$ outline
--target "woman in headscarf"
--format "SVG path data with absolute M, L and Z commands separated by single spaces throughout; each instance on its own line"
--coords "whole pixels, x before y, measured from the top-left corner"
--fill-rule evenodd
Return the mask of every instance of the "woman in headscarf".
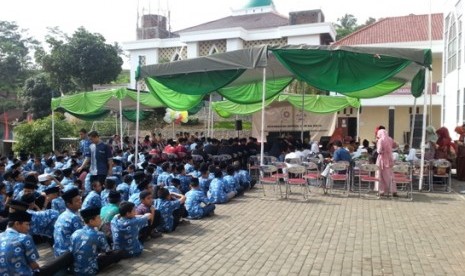
M 436 141 L 437 143 L 438 137 L 435 128 L 430 125 L 426 128 L 425 132 L 426 136 L 425 137 L 425 155 L 424 159 L 429 161 L 434 159 L 437 146 Z
M 392 151 L 394 143 L 393 138 L 389 137 L 385 129 L 380 129 L 377 133 L 377 145 L 376 149 L 378 153 L 376 164 L 379 168 L 379 195 L 384 197 L 384 194 L 390 186 L 390 191 L 394 197 L 397 197 L 397 189 L 396 185 L 391 185 L 391 181 L 393 176 L 392 168 L 394 164 Z
M 457 150 L 450 136 L 448 129 L 445 127 L 441 127 L 435 132 L 438 136 L 437 143 L 436 141 L 437 147 L 435 157 L 435 159 L 449 159 L 449 152 L 451 151 L 456 152 Z M 448 161 L 455 162 L 455 160 L 454 160 L 450 160 Z

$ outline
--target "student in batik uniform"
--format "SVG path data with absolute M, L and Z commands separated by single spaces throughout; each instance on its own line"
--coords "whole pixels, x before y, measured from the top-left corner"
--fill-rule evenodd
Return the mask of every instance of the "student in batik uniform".
M 82 209 L 94 208 L 101 208 L 102 206 L 102 201 L 100 195 L 100 194 L 102 190 L 102 186 L 99 180 L 94 180 L 92 183 L 92 191 L 86 196 L 82 205 Z
M 154 207 L 161 213 L 163 220 L 163 224 L 159 227 L 159 231 L 164 232 L 171 232 L 175 230 L 185 212 L 183 212 L 184 208 L 181 208 L 181 204 L 184 204 L 185 200 L 185 196 L 180 194 L 170 193 L 166 188 L 160 188 L 158 191 L 158 197 L 154 203 Z
M 73 269 L 74 275 L 94 275 L 113 263 L 119 262 L 124 255 L 124 251 L 111 251 L 104 234 L 96 230 L 102 222 L 99 214 L 101 209 L 97 208 L 91 208 L 89 209 L 84 209 L 80 211 L 81 216 L 86 224 L 83 228 L 76 231 L 71 235 L 71 251 L 73 255 L 74 261 Z
M 186 197 L 185 206 L 188 214 L 188 218 L 195 219 L 199 219 L 204 217 L 209 216 L 214 213 L 215 205 L 208 200 L 204 193 L 199 187 L 199 182 L 197 178 L 193 178 L 190 185 L 191 189 L 190 191 L 186 193 Z M 203 203 L 205 206 L 200 205 Z
M 139 235 L 139 231 L 144 227 L 148 225 L 148 222 L 151 218 L 151 214 L 146 214 L 141 216 L 137 216 L 135 206 L 132 202 L 122 202 L 120 205 L 120 211 L 119 215 L 116 215 L 111 222 L 111 229 L 113 241 L 113 250 L 125 250 L 127 253 L 127 257 L 131 257 L 138 256 L 142 253 L 143 246 L 138 239 Z
M 33 275 L 35 270 L 39 270 L 39 266 L 37 262 L 39 255 L 32 238 L 28 233 L 31 219 L 31 215 L 23 211 L 16 211 L 9 214 L 9 218 L 8 227 L 5 232 L 0 234 L 0 259 L 4 261 L 0 261 L 0 275 Z
M 72 189 L 65 192 L 62 196 L 65 202 L 67 207 L 66 211 L 61 214 L 58 218 L 55 224 L 54 233 L 54 253 L 56 257 L 60 256 L 67 252 L 70 252 L 71 240 L 70 241 L 71 236 L 76 230 L 81 229 L 84 225 L 82 219 L 79 215 L 78 211 L 81 207 L 82 204 L 81 197 L 78 189 Z

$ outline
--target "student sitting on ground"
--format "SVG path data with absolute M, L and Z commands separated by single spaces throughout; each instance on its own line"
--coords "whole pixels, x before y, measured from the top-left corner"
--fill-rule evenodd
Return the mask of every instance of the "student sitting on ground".
M 162 232 L 171 232 L 175 230 L 185 212 L 182 212 L 186 209 L 181 208 L 181 204 L 184 204 L 185 200 L 185 196 L 180 194 L 170 193 L 166 188 L 160 188 L 158 191 L 158 197 L 154 203 L 155 209 L 159 210 L 162 216 L 163 223 L 158 230 Z
M 149 213 L 139 216 L 136 215 L 136 211 L 134 203 L 128 202 L 122 202 L 120 205 L 120 211 L 119 215 L 116 215 L 111 222 L 111 228 L 113 243 L 113 250 L 125 250 L 127 253 L 127 257 L 131 257 L 138 256 L 142 253 L 143 247 L 138 238 L 140 230 L 144 227 L 148 225 L 148 222 L 151 218 L 151 214 Z
M 205 195 L 207 195 L 210 185 L 211 180 L 212 180 L 209 176 L 208 166 L 205 164 L 203 164 L 200 169 L 201 176 L 198 178 L 199 182 L 200 189 L 204 192 Z
M 92 190 L 85 198 L 83 203 L 82 204 L 82 209 L 95 208 L 101 208 L 102 206 L 102 201 L 100 195 L 100 194 L 102 190 L 102 186 L 99 180 L 94 180 L 92 183 Z
M 188 218 L 195 219 L 199 219 L 208 216 L 212 215 L 214 213 L 215 205 L 209 201 L 202 190 L 200 190 L 199 183 L 198 179 L 193 178 L 190 184 L 191 190 L 185 194 L 186 198 L 185 206 L 188 214 Z M 200 205 L 203 203 L 205 206 Z
M 133 180 L 133 178 L 131 175 L 127 174 L 123 177 L 123 182 L 118 185 L 116 189 L 121 195 L 122 200 L 124 201 L 128 201 L 129 197 L 129 194 L 130 186 Z
M 0 263 L 0 275 L 32 275 L 35 273 L 32 271 L 40 268 L 37 262 L 39 254 L 33 241 L 30 235 L 28 235 L 29 229 L 29 224 L 31 220 L 31 215 L 23 211 L 16 211 L 9 214 L 9 218 L 8 227 L 5 232 L 0 234 L 0 259 L 2 260 Z
M 210 202 L 218 204 L 227 202 L 235 196 L 235 192 L 233 191 L 232 191 L 228 193 L 227 192 L 224 181 L 223 182 L 222 172 L 220 169 L 216 169 L 214 173 L 215 178 L 211 181 L 208 193 L 208 197 Z
M 108 266 L 121 260 L 126 254 L 124 251 L 111 251 L 110 247 L 107 242 L 105 235 L 94 229 L 99 227 L 101 223 L 100 212 L 100 208 L 92 208 L 88 209 L 84 209 L 80 211 L 81 216 L 86 224 L 83 228 L 76 231 L 71 235 L 71 249 L 74 259 L 73 271 L 75 275 L 94 275 Z
M 105 181 L 104 188 L 100 194 L 102 205 L 102 207 L 107 205 L 108 203 L 109 192 L 115 190 L 116 184 L 115 180 L 111 178 L 106 178 Z
M 116 215 L 119 213 L 119 204 L 121 200 L 121 194 L 116 191 L 110 191 L 109 198 L 109 204 L 101 208 L 100 215 L 102 222 L 101 226 L 100 227 L 100 231 L 104 233 L 109 243 L 112 243 L 111 226 L 111 221 L 114 217 Z
M 153 206 L 153 194 L 149 191 L 144 191 L 139 194 L 141 204 L 136 207 L 136 215 L 142 215 L 150 213 L 152 217 L 149 221 L 147 226 L 141 229 L 139 236 L 140 241 L 145 241 L 149 236 L 154 239 L 162 236 L 162 234 L 157 231 L 157 227 L 162 225 L 161 215 L 160 211 L 156 210 Z

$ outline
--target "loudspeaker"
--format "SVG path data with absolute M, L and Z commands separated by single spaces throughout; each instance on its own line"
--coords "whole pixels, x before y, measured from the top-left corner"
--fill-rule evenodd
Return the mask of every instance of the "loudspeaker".
M 235 130 L 238 131 L 242 130 L 242 120 L 236 120 L 235 123 Z

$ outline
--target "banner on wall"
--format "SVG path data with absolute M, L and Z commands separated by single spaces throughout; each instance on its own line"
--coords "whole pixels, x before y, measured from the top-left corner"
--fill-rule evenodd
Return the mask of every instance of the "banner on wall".
M 321 136 L 331 136 L 335 128 L 337 121 L 337 113 L 326 114 L 322 114 L 303 112 L 299 109 L 286 102 L 277 102 L 279 103 L 274 103 L 265 108 L 265 141 L 269 132 L 277 132 L 285 134 L 287 132 L 300 132 L 302 129 L 302 116 L 304 121 L 303 126 L 303 131 L 310 131 L 310 140 L 318 142 Z M 261 111 L 253 114 L 252 119 L 252 135 L 260 141 L 261 125 Z

